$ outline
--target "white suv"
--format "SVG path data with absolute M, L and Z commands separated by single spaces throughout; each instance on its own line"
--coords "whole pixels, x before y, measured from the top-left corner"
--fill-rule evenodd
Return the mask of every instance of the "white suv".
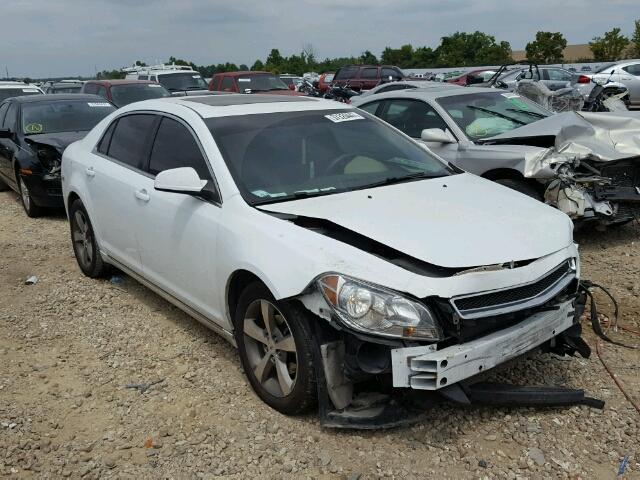
M 0 102 L 6 99 L 18 96 L 35 95 L 41 95 L 44 93 L 40 88 L 35 85 L 31 84 L 26 84 L 22 82 L 10 81 L 0 81 Z
M 366 113 L 337 102 L 303 97 L 229 95 L 198 97 L 172 97 L 127 105 L 101 122 L 87 137 L 65 149 L 62 167 L 63 189 L 76 259 L 85 275 L 97 278 L 110 265 L 121 269 L 219 333 L 236 347 L 251 386 L 265 402 L 283 413 L 297 413 L 314 405 L 326 393 L 332 410 L 347 412 L 364 388 L 388 392 L 410 388 L 431 395 L 543 344 L 572 354 L 581 334 L 574 318 L 579 262 L 568 216 L 529 197 L 452 167 L 394 128 Z
M 143 80 L 153 81 L 159 83 L 167 89 L 173 95 L 200 95 L 204 93 L 208 93 L 208 85 L 199 73 L 188 66 L 174 65 L 162 65 L 143 67 L 136 66 L 123 69 L 126 79 Z

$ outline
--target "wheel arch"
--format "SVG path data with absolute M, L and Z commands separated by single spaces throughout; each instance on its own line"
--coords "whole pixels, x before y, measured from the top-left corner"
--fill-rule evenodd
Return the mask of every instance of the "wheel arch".
M 225 291 L 225 301 L 226 311 L 233 326 L 237 307 L 240 296 L 245 288 L 250 284 L 254 282 L 258 282 L 262 284 L 274 294 L 274 293 L 270 286 L 256 274 L 246 269 L 238 269 L 231 274 L 228 279 Z
M 75 200 L 80 200 L 80 196 L 74 191 L 70 191 L 67 197 L 66 201 L 67 211 Z

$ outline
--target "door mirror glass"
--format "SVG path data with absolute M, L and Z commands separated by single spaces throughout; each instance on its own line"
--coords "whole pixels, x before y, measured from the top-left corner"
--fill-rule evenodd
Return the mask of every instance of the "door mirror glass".
M 154 186 L 155 190 L 179 193 L 194 194 L 200 193 L 207 183 L 207 180 L 202 180 L 194 168 L 190 167 L 180 167 L 159 172 L 155 179 Z
M 421 140 L 425 142 L 440 143 L 455 143 L 455 140 L 451 137 L 449 133 L 441 129 L 437 128 L 431 128 L 422 130 L 421 135 Z
M 8 138 L 13 138 L 13 134 L 11 130 L 9 129 L 4 128 L 0 128 L 0 138 L 5 138 L 10 139 Z

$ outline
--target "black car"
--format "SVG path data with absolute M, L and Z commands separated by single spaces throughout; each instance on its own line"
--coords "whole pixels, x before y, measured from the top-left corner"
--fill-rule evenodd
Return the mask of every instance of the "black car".
M 63 151 L 69 144 L 82 138 L 103 118 L 115 110 L 114 106 L 97 95 L 75 94 L 53 94 L 13 97 L 0 103 L 0 190 L 11 188 L 19 193 L 25 210 L 28 216 L 35 217 L 43 213 L 43 207 L 63 207 L 60 173 L 61 159 Z

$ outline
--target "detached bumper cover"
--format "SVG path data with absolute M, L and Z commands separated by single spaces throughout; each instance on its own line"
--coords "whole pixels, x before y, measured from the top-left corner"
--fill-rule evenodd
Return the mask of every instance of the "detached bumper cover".
M 534 349 L 572 326 L 574 322 L 574 308 L 571 301 L 567 301 L 555 309 L 535 314 L 517 324 L 471 341 L 439 350 L 434 345 L 396 349 L 392 350 L 392 362 L 393 386 L 425 390 L 436 390 L 469 378 Z

